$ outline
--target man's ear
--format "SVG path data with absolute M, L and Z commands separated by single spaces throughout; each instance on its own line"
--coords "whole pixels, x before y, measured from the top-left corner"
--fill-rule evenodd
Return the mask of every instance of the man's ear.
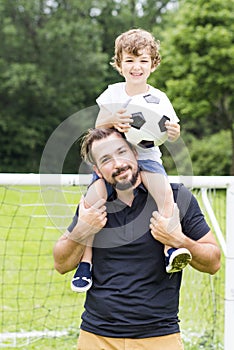
M 96 165 L 95 166 L 94 164 L 93 169 L 99 177 L 99 178 L 103 178 L 103 177 Z
M 133 147 L 133 152 L 137 160 L 138 160 L 138 153 L 135 147 Z

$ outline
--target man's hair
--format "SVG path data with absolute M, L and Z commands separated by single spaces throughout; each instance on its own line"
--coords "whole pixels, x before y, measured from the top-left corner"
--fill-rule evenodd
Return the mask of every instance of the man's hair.
M 83 137 L 82 139 L 81 148 L 81 155 L 84 160 L 92 164 L 96 164 L 92 154 L 92 148 L 93 142 L 105 139 L 111 135 L 114 134 L 121 138 L 124 138 L 123 134 L 122 134 L 115 129 L 113 128 L 106 129 L 104 128 L 96 128 L 92 129 L 89 129 Z
M 161 58 L 159 52 L 160 44 L 159 40 L 155 40 L 152 34 L 142 29 L 138 28 L 139 29 L 132 29 L 128 31 L 123 33 L 116 38 L 115 43 L 115 54 L 113 60 L 110 64 L 121 73 L 121 69 L 122 55 L 123 51 L 136 56 L 140 56 L 143 49 L 147 49 L 151 57 L 152 64 L 152 68 L 156 67 L 160 64 Z

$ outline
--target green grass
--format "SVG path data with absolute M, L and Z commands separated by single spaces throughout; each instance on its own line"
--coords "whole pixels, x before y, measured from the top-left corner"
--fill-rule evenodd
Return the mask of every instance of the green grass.
M 52 252 L 54 244 L 70 221 L 80 197 L 81 191 L 73 188 L 67 188 L 63 198 L 58 200 L 57 191 L 50 191 L 54 194 L 52 203 L 60 204 L 62 208 L 67 207 L 70 217 L 65 217 L 63 221 L 64 228 L 55 228 L 56 218 L 48 218 L 47 213 L 48 208 L 44 205 L 42 195 L 35 187 L 18 187 L 7 189 L 0 186 L 0 228 L 1 232 L 0 245 L 0 320 L 1 324 L 0 333 L 39 330 L 55 330 L 60 331 L 69 330 L 69 336 L 64 338 L 46 339 L 39 340 L 26 347 L 30 349 L 60 349 L 70 349 L 75 348 L 76 340 L 79 329 L 80 317 L 83 309 L 84 295 L 73 293 L 70 289 L 70 281 L 72 272 L 63 277 L 54 270 Z M 19 340 L 19 344 L 27 344 L 27 340 Z M 71 208 L 69 203 L 74 204 Z
M 199 272 L 189 267 L 185 269 L 183 278 L 180 301 L 180 308 L 181 328 L 184 336 L 185 350 L 196 350 L 200 349 L 209 350 L 216 350 L 223 349 L 224 331 L 224 296 L 225 260 L 222 254 L 222 259 L 221 268 L 218 273 L 213 276 Z M 218 190 L 214 192 L 210 191 L 208 195 L 220 227 L 225 237 L 226 209 L 226 200 L 225 191 Z M 198 190 L 194 192 L 204 213 L 206 213 L 201 200 L 201 194 Z M 207 215 L 206 219 L 212 230 L 214 230 Z
M 61 196 L 59 189 L 53 189 L 43 188 L 42 193 L 35 187 L 16 187 L 8 188 L 0 187 L 0 284 L 0 333 L 13 332 L 25 332 L 49 330 L 58 331 L 68 330 L 69 334 L 60 338 L 36 338 L 29 342 L 25 339 L 19 339 L 17 344 L 26 349 L 76 349 L 77 339 L 85 295 L 73 293 L 70 289 L 70 282 L 73 272 L 61 276 L 54 270 L 52 252 L 54 244 L 70 222 L 81 194 L 85 188 L 74 187 L 66 188 Z M 182 286 L 180 314 L 181 324 L 186 350 L 210 349 L 222 349 L 223 334 L 224 270 L 224 265 L 220 272 L 212 277 L 197 272 L 189 268 L 185 272 Z M 225 226 L 224 192 L 220 192 L 214 199 L 221 226 Z M 17 345 L 11 344 L 10 349 L 15 349 Z M 65 216 L 61 217 L 64 212 Z

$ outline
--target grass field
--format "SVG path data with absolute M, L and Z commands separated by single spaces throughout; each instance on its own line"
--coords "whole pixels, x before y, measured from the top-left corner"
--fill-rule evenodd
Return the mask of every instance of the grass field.
M 43 189 L 43 194 L 35 187 L 15 187 L 10 188 L 0 187 L 0 272 L 0 333 L 15 332 L 19 334 L 36 331 L 48 331 L 66 332 L 65 336 L 48 338 L 44 335 L 37 335 L 33 338 L 27 337 L 14 340 L 0 340 L 0 347 L 5 347 L 8 343 L 8 349 L 14 349 L 20 346 L 24 349 L 62 349 L 76 349 L 76 344 L 85 294 L 74 294 L 70 289 L 70 281 L 72 273 L 61 276 L 53 268 L 52 250 L 55 242 L 70 222 L 83 189 L 78 187 L 65 188 L 62 197 L 56 189 Z M 182 286 L 180 316 L 182 320 L 181 325 L 186 350 L 210 349 L 223 349 L 224 287 L 224 263 L 219 273 L 211 277 L 188 268 L 185 272 Z M 224 193 L 220 192 L 219 196 L 215 196 L 215 205 L 219 214 L 219 219 L 224 226 L 225 211 L 224 204 Z M 61 212 L 66 212 L 65 217 L 61 218 Z M 51 195 L 45 196 L 45 192 Z

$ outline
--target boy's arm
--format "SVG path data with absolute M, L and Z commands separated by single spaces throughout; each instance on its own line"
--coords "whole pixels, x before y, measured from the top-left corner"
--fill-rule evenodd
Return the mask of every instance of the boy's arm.
M 79 206 L 79 216 L 76 224 L 71 232 L 67 230 L 59 239 L 55 245 L 53 250 L 54 262 L 55 269 L 60 273 L 63 274 L 76 268 L 83 254 L 87 238 L 95 234 L 101 230 L 105 225 L 107 220 L 106 215 L 106 207 L 104 206 L 105 200 L 101 199 L 93 206 L 89 208 L 85 208 L 84 204 L 84 200 L 82 199 Z
M 112 114 L 108 109 L 103 106 L 100 106 L 100 110 L 97 117 L 95 125 L 96 128 L 110 128 L 114 127 L 113 119 Z
M 130 116 L 125 114 L 126 110 L 126 108 L 122 108 L 117 111 L 115 112 L 117 113 L 111 113 L 108 109 L 103 106 L 100 106 L 100 110 L 97 117 L 95 125 L 96 128 L 115 128 L 120 132 L 127 132 L 131 126 L 130 125 L 133 121 L 134 120 Z

